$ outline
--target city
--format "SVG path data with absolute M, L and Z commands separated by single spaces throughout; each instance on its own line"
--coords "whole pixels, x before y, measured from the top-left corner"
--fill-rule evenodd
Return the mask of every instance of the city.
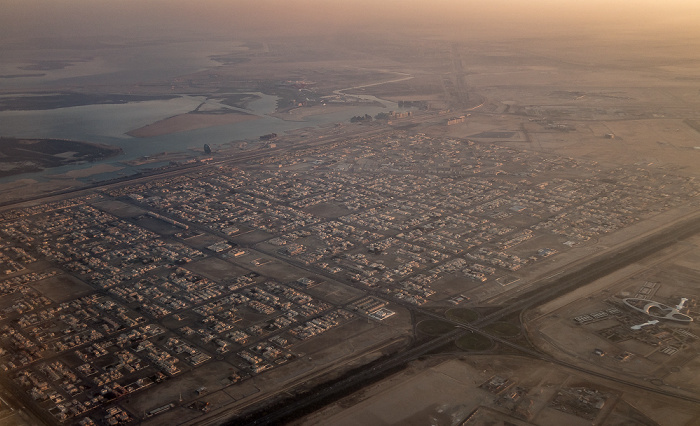
M 119 422 L 145 420 L 177 409 L 177 417 L 194 419 L 218 408 L 243 406 L 272 369 L 284 378 L 327 368 L 330 361 L 316 354 L 343 336 L 366 347 L 409 340 L 407 312 L 415 305 L 471 307 L 523 285 L 533 269 L 556 265 L 554 260 L 605 235 L 655 215 L 681 207 L 697 197 L 700 185 L 691 178 L 658 173 L 642 167 L 605 167 L 593 162 L 518 150 L 498 145 L 389 130 L 379 135 L 346 141 L 332 149 L 318 148 L 241 164 L 212 165 L 139 184 L 113 185 L 78 197 L 2 212 L 2 236 L 7 278 L 0 283 L 3 292 L 1 365 L 12 383 L 24 390 L 41 416 L 83 425 L 102 418 Z M 582 323 L 622 312 L 612 308 L 575 320 Z M 666 187 L 664 193 L 649 193 L 649 175 L 655 184 Z M 239 387 L 234 396 L 217 396 L 230 387 Z M 376 334 L 374 327 L 389 329 Z
M 517 2 L 478 3 L 458 0 L 359 2 L 206 0 L 197 4 L 178 0 L 100 2 L 58 0 L 50 5 L 9 1 L 0 17 L 0 420 L 1 426 L 217 425 L 633 425 L 656 426 L 696 425 L 700 416 L 700 203 L 700 64 L 697 27 L 698 5 L 676 0 L 666 4 Z

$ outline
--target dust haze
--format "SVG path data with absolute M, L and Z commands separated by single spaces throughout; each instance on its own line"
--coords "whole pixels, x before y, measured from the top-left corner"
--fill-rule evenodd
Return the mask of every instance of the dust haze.
M 449 0 L 216 0 L 3 0 L 0 17 L 0 424 L 72 426 L 126 424 L 195 426 L 221 424 L 353 425 L 362 424 L 692 425 L 700 418 L 700 5 L 697 1 Z
M 697 2 L 676 0 L 668 2 L 623 0 L 614 2 L 594 1 L 580 2 L 564 0 L 506 1 L 483 2 L 452 0 L 423 1 L 407 0 L 332 2 L 317 0 L 282 1 L 276 0 L 248 1 L 205 0 L 197 3 L 181 0 L 115 1 L 61 0 L 49 2 L 38 0 L 6 0 L 1 18 L 3 39 L 17 40 L 37 37 L 123 36 L 186 36 L 218 35 L 239 36 L 246 33 L 271 37 L 278 35 L 318 35 L 370 31 L 377 34 L 426 32 L 458 39 L 479 39 L 484 37 L 517 38 L 546 35 L 580 35 L 597 36 L 611 40 L 624 35 L 636 35 L 651 38 L 663 36 L 697 37 L 700 8 Z

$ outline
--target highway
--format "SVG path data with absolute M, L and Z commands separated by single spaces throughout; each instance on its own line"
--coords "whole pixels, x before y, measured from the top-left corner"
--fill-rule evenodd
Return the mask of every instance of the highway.
M 59 199 L 68 196 L 77 196 L 98 189 L 105 189 L 127 185 L 155 179 L 176 176 L 220 165 L 241 163 L 273 157 L 280 154 L 288 154 L 300 149 L 319 147 L 352 139 L 363 138 L 393 132 L 394 128 L 383 126 L 358 126 L 355 132 L 347 133 L 347 127 L 342 135 L 322 137 L 312 140 L 308 139 L 274 148 L 243 152 L 238 154 L 226 156 L 218 160 L 184 165 L 174 168 L 147 170 L 142 173 L 112 180 L 98 182 L 79 187 L 75 187 L 13 200 L 0 203 L 0 208 L 15 207 L 33 201 L 47 202 L 51 199 Z
M 4 374 L 0 374 L 0 394 L 5 401 L 21 418 L 28 425 L 49 425 L 56 424 L 57 420 L 47 411 L 34 409 L 35 403 L 31 398 L 27 392 L 13 392 L 18 386 L 7 378 Z M 0 418 L 0 425 L 4 425 L 3 420 Z
M 401 126 L 410 123 L 414 125 L 424 124 L 428 125 L 444 123 L 445 117 L 438 114 L 421 113 L 408 120 L 398 122 L 396 127 L 378 124 L 370 125 L 349 125 L 342 128 L 342 132 L 334 135 L 329 134 L 290 143 L 282 143 L 279 147 L 231 154 L 219 159 L 212 161 L 184 165 L 174 168 L 147 170 L 139 174 L 124 177 L 111 180 L 97 182 L 78 187 L 74 187 L 13 200 L 0 202 L 0 209 L 11 207 L 20 207 L 27 202 L 38 201 L 45 202 L 70 196 L 78 196 L 96 189 L 104 189 L 142 182 L 149 180 L 185 174 L 219 165 L 243 163 L 272 157 L 282 154 L 290 154 L 302 149 L 320 147 L 331 144 L 361 138 L 376 136 L 384 133 L 388 134 L 400 130 Z M 284 142 L 284 137 L 280 137 L 280 142 Z M 470 109 L 476 109 L 482 105 Z
M 700 398 L 675 391 L 649 386 L 557 359 L 550 356 L 522 346 L 483 330 L 484 327 L 512 314 L 536 306 L 642 259 L 678 241 L 696 234 L 700 232 L 700 216 L 696 216 L 665 228 L 657 230 L 654 234 L 613 252 L 599 255 L 569 271 L 550 275 L 541 281 L 534 290 L 506 304 L 500 309 L 470 324 L 465 324 L 451 320 L 427 310 L 409 306 L 417 312 L 456 325 L 454 330 L 391 357 L 353 376 L 334 382 L 326 388 L 309 393 L 245 423 L 249 425 L 263 425 L 276 424 L 294 414 L 315 406 L 322 402 L 341 397 L 365 383 L 372 383 L 392 370 L 429 353 L 456 339 L 469 333 L 478 333 L 500 344 L 515 349 L 524 354 L 536 359 L 644 391 L 700 404 Z M 235 419 L 229 424 L 240 424 L 240 419 Z
M 535 306 L 597 279 L 601 278 L 615 271 L 651 255 L 676 242 L 700 232 L 700 216 L 696 215 L 657 231 L 652 235 L 634 242 L 623 248 L 599 254 L 591 258 L 579 267 L 572 270 L 563 269 L 528 286 L 532 289 L 527 293 L 517 295 L 500 310 L 481 319 L 475 324 L 486 325 L 513 313 Z
M 70 188 L 46 194 L 31 196 L 24 198 L 0 203 L 0 209 L 21 208 L 29 204 L 48 202 L 92 193 L 97 190 L 103 190 L 142 183 L 153 180 L 177 176 L 214 168 L 221 165 L 232 164 L 240 164 L 252 161 L 258 161 L 280 155 L 294 155 L 295 151 L 309 149 L 397 132 L 396 128 L 378 124 L 376 125 L 351 125 L 344 127 L 339 131 L 334 131 L 317 137 L 303 139 L 295 142 L 285 143 L 276 148 L 256 150 L 227 156 L 213 161 L 184 165 L 180 167 L 154 170 L 135 175 L 109 181 L 104 181 L 79 187 Z M 36 405 L 27 394 L 19 392 L 13 397 L 8 395 L 8 399 L 13 405 L 26 407 L 22 414 L 37 416 L 31 423 L 55 424 L 56 420 L 48 412 L 41 410 L 31 410 Z M 432 114 L 420 114 L 420 123 L 443 122 L 445 117 Z M 0 374 L 0 384 L 9 389 L 13 389 L 14 385 L 5 374 Z
M 327 387 L 296 398 L 283 406 L 250 421 L 250 425 L 272 424 L 335 397 L 340 397 L 364 384 L 373 382 L 410 361 L 430 353 L 467 333 L 479 333 L 500 344 L 515 349 L 528 356 L 587 374 L 657 394 L 699 403 L 700 399 L 674 391 L 648 386 L 568 363 L 519 345 L 484 331 L 484 327 L 515 313 L 531 308 L 640 260 L 682 239 L 700 232 L 700 215 L 668 226 L 616 250 L 599 254 L 585 261 L 563 267 L 543 278 L 528 284 L 529 291 L 504 304 L 503 307 L 471 324 L 464 324 L 450 320 L 432 312 L 401 301 L 393 301 L 422 315 L 431 317 L 454 324 L 456 329 L 386 359 L 355 375 L 338 380 Z M 28 201 L 76 195 L 99 188 L 104 189 L 143 182 L 154 179 L 180 175 L 221 165 L 258 160 L 282 154 L 293 154 L 294 150 L 313 148 L 340 142 L 394 132 L 393 128 L 382 126 L 357 126 L 356 132 L 296 142 L 277 148 L 245 153 L 187 167 L 158 171 L 151 174 L 130 177 L 123 180 L 99 183 L 85 187 L 75 188 L 46 196 L 40 196 L 4 204 L 5 207 L 19 205 Z M 242 407 L 237 407 L 224 416 L 223 412 L 217 417 L 221 420 L 232 416 L 237 412 L 243 415 L 254 403 L 249 403 Z M 428 116 L 423 122 L 439 120 L 443 122 L 444 117 Z M 375 293 L 365 287 L 359 287 L 369 294 Z M 50 423 L 51 419 L 45 418 L 45 422 Z M 273 252 L 268 254 L 278 258 Z M 5 385 L 13 385 L 6 380 Z

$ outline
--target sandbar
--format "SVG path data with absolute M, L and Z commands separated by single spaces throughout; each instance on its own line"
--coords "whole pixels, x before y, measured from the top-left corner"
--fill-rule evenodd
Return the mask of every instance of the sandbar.
M 140 128 L 132 130 L 126 133 L 127 135 L 138 138 L 145 138 L 158 136 L 210 127 L 237 123 L 246 121 L 259 119 L 259 117 L 251 114 L 239 113 L 208 114 L 188 113 L 173 116 L 156 122 Z
M 341 105 L 317 105 L 315 106 L 294 108 L 286 112 L 270 114 L 272 116 L 287 121 L 305 121 L 305 117 L 328 114 L 340 112 L 351 109 L 351 106 Z
M 67 172 L 63 174 L 59 174 L 50 176 L 50 178 L 71 178 L 73 179 L 78 178 L 82 178 L 92 176 L 97 174 L 106 173 L 117 171 L 123 169 L 123 167 L 116 166 L 108 164 L 100 164 L 88 168 L 73 170 Z

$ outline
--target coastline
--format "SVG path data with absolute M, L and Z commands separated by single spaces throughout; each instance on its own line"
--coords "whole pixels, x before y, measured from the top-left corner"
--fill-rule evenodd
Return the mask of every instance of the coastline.
M 125 134 L 135 138 L 146 138 L 160 136 L 215 126 L 232 124 L 260 119 L 260 117 L 250 114 L 235 112 L 229 112 L 225 113 L 189 113 L 181 114 L 169 117 L 130 131 Z

